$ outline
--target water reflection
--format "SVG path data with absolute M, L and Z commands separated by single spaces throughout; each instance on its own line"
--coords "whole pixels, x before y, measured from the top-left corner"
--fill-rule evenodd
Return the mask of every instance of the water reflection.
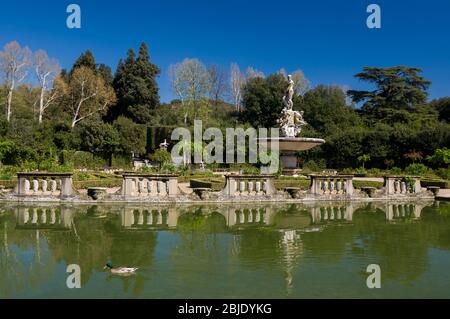
M 418 283 L 424 275 L 433 279 L 436 275 L 430 264 L 435 262 L 429 250 L 437 248 L 448 253 L 450 249 L 450 216 L 448 204 L 399 202 L 374 202 L 370 203 L 341 203 L 269 205 L 265 204 L 173 206 L 123 205 L 101 205 L 87 206 L 44 204 L 34 205 L 0 205 L 0 228 L 2 244 L 0 250 L 0 297 L 35 296 L 42 285 L 53 285 L 48 294 L 71 296 L 65 287 L 64 265 L 75 263 L 82 267 L 82 286 L 95 282 L 98 287 L 109 287 L 116 297 L 226 297 L 229 290 L 231 296 L 252 297 L 286 297 L 311 296 L 325 286 L 310 282 L 311 278 L 319 280 L 318 269 L 335 272 L 325 280 L 339 292 L 340 283 L 351 287 L 355 277 L 365 281 L 361 266 L 372 262 L 380 264 L 383 271 L 383 279 L 394 285 Z M 139 267 L 142 271 L 133 278 L 109 278 L 101 269 L 108 259 L 119 265 Z M 91 288 L 92 297 L 104 296 L 95 288 Z M 325 297 L 332 293 L 326 289 Z

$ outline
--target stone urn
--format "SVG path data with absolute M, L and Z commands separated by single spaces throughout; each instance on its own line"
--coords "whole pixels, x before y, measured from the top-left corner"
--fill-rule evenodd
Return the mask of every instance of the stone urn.
M 432 192 L 432 194 L 436 197 L 438 195 L 440 188 L 441 187 L 434 186 L 431 186 L 427 187 L 427 190 Z
M 291 198 L 296 199 L 300 199 L 301 197 L 301 190 L 300 188 L 292 187 L 288 187 L 284 189 L 290 196 Z
M 368 195 L 369 198 L 371 198 L 375 197 L 376 189 L 375 187 L 362 187 L 361 190 Z
M 210 195 L 211 189 L 209 188 L 194 188 L 193 191 L 201 200 L 206 200 L 210 199 Z
M 97 187 L 90 187 L 89 189 L 88 187 L 87 193 L 90 198 L 94 200 L 101 200 L 105 198 L 107 193 L 107 188 Z

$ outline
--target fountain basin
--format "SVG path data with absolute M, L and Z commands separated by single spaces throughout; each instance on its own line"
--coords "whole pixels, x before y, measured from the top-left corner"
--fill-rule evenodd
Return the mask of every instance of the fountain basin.
M 325 143 L 325 139 L 314 138 L 298 137 L 294 138 L 290 137 L 281 137 L 277 138 L 259 138 L 258 140 L 259 142 L 263 141 L 267 142 L 267 148 L 270 149 L 271 147 L 271 142 L 278 141 L 279 145 L 279 150 L 282 152 L 290 152 L 305 151 L 317 146 L 321 145 Z
M 280 155 L 281 165 L 283 169 L 283 174 L 288 175 L 295 175 L 299 173 L 298 165 L 297 152 L 302 151 L 308 150 L 325 143 L 325 140 L 317 138 L 295 137 L 281 137 L 277 138 L 258 138 L 259 143 L 266 142 L 267 148 L 269 151 L 271 148 L 271 142 L 278 142 Z

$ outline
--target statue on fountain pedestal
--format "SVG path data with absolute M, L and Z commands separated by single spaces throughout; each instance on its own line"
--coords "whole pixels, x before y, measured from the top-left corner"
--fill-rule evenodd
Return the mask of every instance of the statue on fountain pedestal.
M 285 106 L 282 111 L 281 118 L 277 121 L 280 126 L 281 134 L 285 137 L 294 138 L 298 136 L 301 132 L 303 126 L 307 124 L 303 117 L 303 111 L 299 112 L 292 109 L 293 107 L 293 103 L 292 99 L 294 94 L 294 87 L 295 83 L 292 79 L 291 75 L 288 75 L 288 86 L 285 94 L 283 98 L 283 103 Z

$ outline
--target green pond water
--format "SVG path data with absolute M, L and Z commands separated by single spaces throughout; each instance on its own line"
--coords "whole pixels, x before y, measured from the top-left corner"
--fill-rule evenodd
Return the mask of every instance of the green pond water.
M 0 204 L 0 298 L 450 298 L 450 204 L 445 202 L 396 203 L 363 203 L 206 205 L 202 206 L 112 205 Z M 102 269 L 108 260 L 116 266 L 140 267 L 136 274 L 128 277 L 114 276 Z M 81 270 L 81 289 L 68 289 L 67 284 L 67 265 L 78 264 Z M 378 264 L 381 270 L 381 289 L 367 288 L 367 267 L 371 264 Z

